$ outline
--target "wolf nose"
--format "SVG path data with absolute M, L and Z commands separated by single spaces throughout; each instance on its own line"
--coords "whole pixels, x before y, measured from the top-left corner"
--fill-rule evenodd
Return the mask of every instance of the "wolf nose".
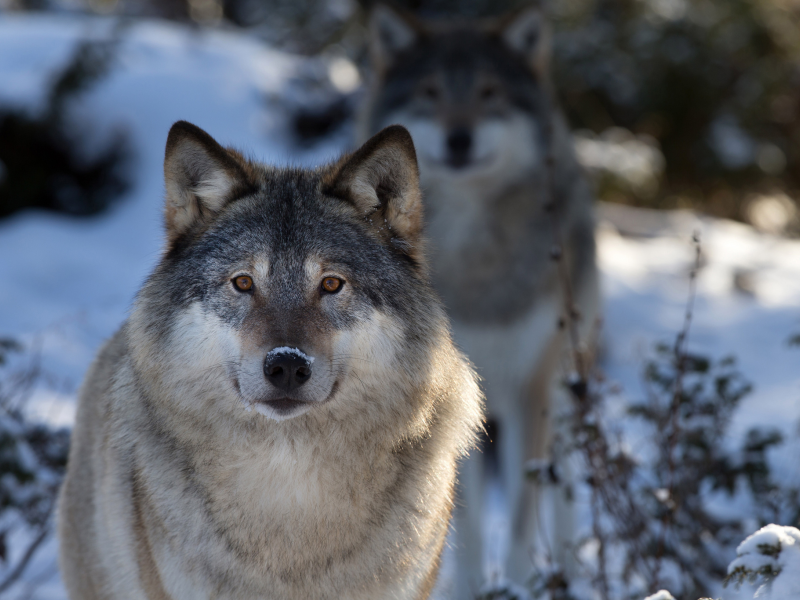
M 453 129 L 448 135 L 446 141 L 449 154 L 449 162 L 451 166 L 458 167 L 464 166 L 468 163 L 472 142 L 472 135 L 468 128 L 461 127 Z
M 288 352 L 269 353 L 264 364 L 264 372 L 268 381 L 277 388 L 284 391 L 291 391 L 305 384 L 310 378 L 312 370 L 310 362 L 304 354 L 298 351 Z

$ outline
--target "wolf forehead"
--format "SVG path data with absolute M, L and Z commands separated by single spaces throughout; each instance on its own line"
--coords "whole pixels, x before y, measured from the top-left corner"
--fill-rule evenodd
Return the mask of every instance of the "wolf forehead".
M 530 94 L 538 88 L 536 79 L 528 68 L 524 58 L 505 47 L 500 40 L 478 32 L 446 32 L 437 40 L 426 37 L 409 47 L 388 67 L 383 78 L 386 101 L 404 101 L 414 93 L 414 84 L 423 79 L 439 75 L 439 80 L 446 88 L 463 93 L 469 90 L 485 76 L 489 76 L 508 91 L 510 99 L 524 109 L 531 110 L 535 109 L 530 100 Z
M 370 51 L 374 71 L 381 84 L 374 89 L 380 97 L 376 104 L 388 113 L 407 104 L 415 95 L 425 97 L 425 91 L 438 86 L 440 94 L 456 105 L 469 103 L 477 90 L 491 86 L 495 92 L 501 90 L 509 105 L 530 113 L 541 111 L 540 95 L 548 80 L 549 30 L 540 10 L 532 5 L 495 20 L 476 23 L 454 23 L 424 21 L 384 4 L 378 4 L 371 14 L 370 33 Z M 420 82 L 425 83 L 420 94 Z
M 190 258 L 207 258 L 222 262 L 239 261 L 249 256 L 265 255 L 296 260 L 313 255 L 325 256 L 329 259 L 347 262 L 355 252 L 362 256 L 382 253 L 381 246 L 366 230 L 363 221 L 346 202 L 327 193 L 322 171 L 311 172 L 298 169 L 278 169 L 263 165 L 254 165 L 259 172 L 261 181 L 245 196 L 229 200 L 219 215 L 208 227 L 192 231 L 172 242 L 166 256 L 175 260 Z
M 411 44 L 395 57 L 395 61 L 389 65 L 391 75 L 396 77 L 401 75 L 414 76 L 424 75 L 436 71 L 445 71 L 450 74 L 453 80 L 461 79 L 465 81 L 482 71 L 492 71 L 505 78 L 511 79 L 531 77 L 523 55 L 510 49 L 499 36 L 469 28 L 456 28 L 427 35 L 422 34 Z

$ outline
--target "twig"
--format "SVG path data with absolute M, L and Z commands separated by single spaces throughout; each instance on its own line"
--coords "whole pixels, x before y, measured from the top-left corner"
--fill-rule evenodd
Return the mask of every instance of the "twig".
M 0 595 L 4 592 L 16 582 L 23 573 L 39 547 L 45 540 L 50 532 L 49 519 L 42 525 L 39 533 L 29 545 L 22 557 L 14 568 L 6 576 L 0 583 Z
M 674 452 L 680 426 L 679 416 L 681 403 L 684 392 L 683 383 L 686 368 L 688 337 L 692 321 L 697 288 L 697 277 L 701 264 L 701 247 L 700 234 L 697 230 L 693 235 L 692 240 L 695 247 L 695 254 L 694 263 L 689 276 L 689 290 L 682 328 L 677 335 L 673 349 L 676 372 L 674 388 L 670 410 L 670 428 L 668 436 L 667 463 L 668 462 L 667 500 L 664 504 L 664 512 L 655 560 L 655 575 L 651 585 L 654 590 L 657 586 L 668 532 L 673 511 L 674 502 L 673 498 L 675 462 Z
M 31 430 L 25 415 L 25 406 L 37 384 L 45 374 L 42 368 L 41 343 L 38 339 L 29 364 L 0 383 L 9 383 L 0 389 L 0 420 L 12 421 L 19 429 L 19 433 L 14 435 L 12 442 L 24 445 L 33 444 L 29 449 L 35 455 L 39 465 L 34 476 L 39 477 L 39 467 L 44 468 L 48 473 L 38 490 L 23 503 L 14 503 L 5 509 L 20 511 L 19 525 L 23 526 L 27 523 L 26 529 L 32 534 L 16 564 L 8 563 L 3 577 L 0 581 L 0 596 L 19 580 L 43 543 L 52 531 L 52 518 L 64 466 L 56 464 L 60 459 L 66 462 L 66 455 L 56 457 L 57 447 L 52 445 L 53 440 L 62 438 L 50 437 L 45 441 L 51 445 L 47 451 L 33 447 L 38 443 L 27 438 Z M 24 473 L 29 467 L 22 467 Z
M 605 548 L 605 533 L 603 532 L 601 523 L 600 500 L 599 496 L 595 489 L 592 485 L 591 505 L 592 519 L 592 532 L 594 536 L 598 541 L 598 550 L 597 554 L 598 566 L 598 574 L 596 581 L 601 597 L 605 600 L 609 599 L 609 585 L 607 575 L 607 568 Z
M 570 352 L 578 378 L 585 384 L 589 377 L 590 365 L 581 348 L 578 325 L 581 315 L 575 303 L 575 297 L 569 270 L 569 262 L 559 216 L 559 206 L 555 182 L 555 136 L 554 127 L 556 115 L 553 89 L 546 87 L 543 95 L 545 107 L 543 112 L 546 116 L 543 130 L 545 153 L 545 177 L 544 188 L 546 195 L 545 206 L 550 215 L 553 233 L 553 245 L 551 251 L 551 258 L 557 265 L 558 275 L 562 290 L 565 313 L 563 323 L 567 331 L 570 345 Z
M 547 196 L 545 204 L 551 219 L 553 239 L 551 258 L 556 264 L 559 281 L 563 295 L 564 314 L 560 324 L 566 330 L 570 353 L 576 378 L 569 382 L 569 388 L 577 402 L 576 423 L 582 425 L 592 410 L 593 405 L 589 383 L 594 355 L 582 349 L 578 323 L 581 315 L 576 305 L 572 282 L 569 271 L 569 262 L 561 228 L 555 170 L 555 142 L 554 127 L 556 115 L 553 89 L 547 88 L 544 95 L 545 109 L 545 124 L 543 129 L 545 153 L 545 181 L 543 187 Z M 605 553 L 606 539 L 600 520 L 600 506 L 608 503 L 608 499 L 602 497 L 601 487 L 603 483 L 597 475 L 603 468 L 602 463 L 608 454 L 608 448 L 604 436 L 581 444 L 592 474 L 591 495 L 593 534 L 598 543 L 598 567 L 596 584 L 602 600 L 609 600 L 610 595 Z

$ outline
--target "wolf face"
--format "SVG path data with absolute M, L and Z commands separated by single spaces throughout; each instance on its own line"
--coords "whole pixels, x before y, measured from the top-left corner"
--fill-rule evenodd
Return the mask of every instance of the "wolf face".
M 237 153 L 223 148 L 192 124 L 177 123 L 169 135 L 165 165 L 169 251 L 139 299 L 137 312 L 142 315 L 158 314 L 159 321 L 173 323 L 171 328 L 149 323 L 169 350 L 171 379 L 162 383 L 183 389 L 175 396 L 185 410 L 196 411 L 206 398 L 234 398 L 274 420 L 291 419 L 342 396 L 353 398 L 352 388 L 359 386 L 362 393 L 392 377 L 391 370 L 402 349 L 408 313 L 432 294 L 427 285 L 420 236 L 421 209 L 414 149 L 407 131 L 395 126 L 353 156 L 311 176 L 296 169 L 255 168 Z
M 542 161 L 543 153 L 536 117 L 544 112 L 542 86 L 546 85 L 546 30 L 538 10 L 530 9 L 493 23 L 448 26 L 424 23 L 382 5 L 373 10 L 371 48 L 377 81 L 371 101 L 374 109 L 366 111 L 370 122 L 362 124 L 369 132 L 391 123 L 403 123 L 410 131 L 417 145 L 423 180 L 444 177 L 462 183 L 516 180 Z

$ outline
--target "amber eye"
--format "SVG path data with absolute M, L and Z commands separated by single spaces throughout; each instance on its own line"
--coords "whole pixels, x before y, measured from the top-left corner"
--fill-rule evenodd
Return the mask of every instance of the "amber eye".
M 252 278 L 248 276 L 242 275 L 243 276 L 238 276 L 233 279 L 233 283 L 237 290 L 242 291 L 248 291 L 252 288 L 253 284 Z
M 328 277 L 323 279 L 322 284 L 322 289 L 326 292 L 331 293 L 335 293 L 339 291 L 343 283 L 341 279 L 333 277 Z

